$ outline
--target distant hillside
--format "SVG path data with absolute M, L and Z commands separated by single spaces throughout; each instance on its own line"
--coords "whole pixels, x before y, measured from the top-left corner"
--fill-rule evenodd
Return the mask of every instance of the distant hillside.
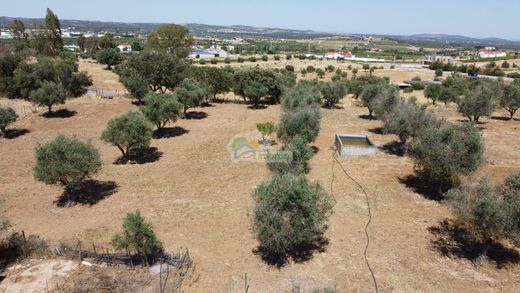
M 334 36 L 336 34 L 318 32 L 307 30 L 298 30 L 274 28 L 263 28 L 239 25 L 231 26 L 208 25 L 202 24 L 189 23 L 183 25 L 187 26 L 191 33 L 196 36 L 228 37 L 257 38 L 270 38 L 305 39 L 309 39 Z M 127 33 L 146 34 L 157 29 L 163 23 L 133 23 L 111 22 L 76 20 L 72 20 L 62 19 L 61 22 L 62 28 L 66 28 L 70 27 L 77 31 L 95 31 L 93 32 L 107 31 L 121 33 Z M 45 19 L 23 18 L 22 19 L 28 28 L 43 23 Z M 11 23 L 15 18 L 11 17 L 0 17 L 0 28 L 8 28 Z
M 299 30 L 275 28 L 264 28 L 240 25 L 226 26 L 189 23 L 185 24 L 193 35 L 201 37 L 233 38 L 231 37 L 250 38 L 295 39 L 313 39 L 326 37 L 343 36 L 347 34 L 337 34 L 307 30 Z M 520 49 L 520 42 L 496 38 L 487 38 L 481 39 L 462 36 L 441 34 L 420 34 L 408 36 L 398 35 L 376 35 L 375 36 L 380 36 L 419 46 L 431 46 L 435 47 L 458 46 L 466 47 L 483 46 L 492 46 L 502 48 L 511 48 Z M 163 23 L 134 23 L 70 20 L 65 19 L 61 20 L 62 28 L 70 27 L 77 31 L 83 32 L 88 31 L 98 32 L 105 31 L 120 33 L 147 34 L 157 29 Z M 0 28 L 8 28 L 10 24 L 15 18 L 11 17 L 4 17 L 0 16 Z M 44 19 L 22 18 L 28 28 L 36 24 L 42 24 Z M 351 34 L 354 36 L 362 36 L 359 34 Z

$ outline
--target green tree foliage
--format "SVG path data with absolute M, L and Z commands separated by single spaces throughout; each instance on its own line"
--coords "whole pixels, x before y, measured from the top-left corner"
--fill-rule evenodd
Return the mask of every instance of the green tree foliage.
M 101 64 L 107 65 L 107 69 L 111 70 L 112 66 L 116 65 L 122 62 L 122 56 L 118 49 L 114 48 L 108 48 L 106 49 L 102 49 L 97 51 L 96 56 L 96 60 Z
M 473 243 L 479 246 L 480 252 L 476 260 L 480 264 L 484 261 L 487 256 L 487 252 L 491 244 L 495 242 L 499 242 L 506 239 L 512 240 L 515 244 L 519 245 L 520 225 L 519 217 L 520 213 L 520 174 L 513 174 L 508 177 L 502 185 L 498 186 L 493 186 L 489 179 L 484 178 L 475 184 L 467 184 L 449 191 L 446 195 L 449 204 L 455 215 L 455 223 L 460 227 L 467 231 Z
M 64 104 L 67 97 L 66 91 L 61 84 L 57 84 L 53 82 L 44 81 L 39 88 L 31 93 L 31 100 L 36 104 L 40 106 L 46 106 L 48 109 L 48 113 L 52 113 L 52 106 L 56 104 Z
M 268 61 L 268 56 L 266 55 L 262 55 L 262 60 L 264 61 Z
M 193 43 L 193 37 L 189 33 L 188 29 L 183 26 L 175 24 L 167 24 L 159 27 L 157 31 L 153 32 L 148 36 L 147 47 L 153 50 L 169 54 L 176 58 L 181 59 L 188 57 L 192 47 Z
M 383 130 L 384 134 L 394 134 L 398 136 L 403 145 L 407 143 L 409 138 L 417 137 L 418 134 L 425 129 L 438 126 L 439 122 L 433 113 L 427 110 L 425 106 L 418 105 L 412 100 L 410 101 L 401 101 L 388 113 L 383 116 L 382 119 L 384 123 Z
M 7 107 L 0 107 L 0 135 L 5 135 L 7 126 L 12 123 L 13 123 L 18 119 L 18 115 L 16 113 L 13 108 Z
M 261 133 L 262 137 L 263 144 L 266 145 L 267 145 L 269 137 L 275 130 L 275 124 L 272 122 L 266 122 L 264 123 L 258 123 L 256 124 L 257 130 Z
M 83 180 L 99 171 L 101 167 L 101 162 L 98 150 L 92 144 L 80 141 L 80 140 L 59 135 L 48 143 L 36 146 L 36 164 L 34 168 L 34 176 L 37 180 L 47 184 L 60 185 L 65 188 L 65 192 L 70 203 L 75 201 L 75 190 Z
M 310 65 L 306 67 L 307 72 L 310 73 L 314 73 L 316 70 L 314 66 Z
M 211 67 L 202 67 L 191 67 L 190 71 L 189 76 L 197 81 L 202 84 L 207 84 L 209 93 L 215 100 L 217 94 L 221 94 L 229 92 L 231 90 L 233 79 L 232 73 L 226 70 L 221 68 Z
M 97 42 L 100 49 L 103 50 L 110 49 L 114 49 L 117 47 L 113 35 L 109 33 L 106 33 L 106 34 L 99 38 L 98 42 Z
M 201 105 L 207 93 L 202 85 L 198 82 L 190 79 L 186 79 L 178 86 L 174 93 L 175 96 L 178 102 L 183 105 L 183 110 L 184 116 L 190 108 L 197 107 Z
M 363 106 L 367 108 L 369 112 L 369 116 L 372 120 L 374 117 L 373 113 L 377 105 L 379 96 L 383 92 L 384 86 L 385 85 L 377 84 L 369 84 L 363 88 L 363 90 L 361 94 L 361 99 Z
M 243 89 L 244 95 L 244 97 L 250 101 L 255 109 L 259 107 L 259 103 L 261 98 L 267 95 L 269 89 L 260 82 L 255 80 L 250 80 L 252 81 L 247 82 L 244 87 Z
M 302 107 L 309 106 L 318 107 L 322 104 L 323 98 L 321 90 L 320 84 L 314 81 L 301 81 L 294 87 L 285 92 L 282 98 L 282 109 L 285 111 L 291 111 L 296 110 Z
M 149 51 L 145 51 L 138 54 L 133 54 L 127 58 L 125 62 L 116 67 L 116 72 L 123 81 L 129 78 L 139 78 L 145 81 L 151 91 L 164 93 L 167 90 L 173 91 L 182 81 L 186 76 L 190 65 L 184 60 L 176 58 L 169 54 Z
M 142 113 L 138 112 L 131 112 L 115 118 L 114 118 L 108 122 L 107 127 L 103 132 L 101 136 L 102 140 L 115 146 L 120 150 L 124 158 L 128 158 L 132 151 L 149 147 L 152 136 L 152 124 L 146 119 Z
M 326 192 L 320 184 L 310 182 L 303 176 L 295 176 L 288 174 L 275 175 L 270 181 L 260 184 L 253 192 L 255 203 L 253 214 L 253 228 L 263 250 L 270 255 L 284 259 L 291 251 L 306 244 L 310 244 L 317 240 L 328 228 L 327 222 L 334 205 L 333 198 Z
M 317 70 L 316 68 L 316 73 L 319 78 L 324 78 L 325 74 L 325 71 L 323 69 L 319 68 Z
M 63 50 L 63 41 L 61 35 L 61 27 L 60 22 L 58 16 L 53 13 L 54 12 L 47 7 L 47 13 L 45 19 L 45 28 L 48 32 L 48 35 L 51 55 L 55 55 Z
M 438 69 L 436 70 L 435 71 L 435 77 L 442 77 L 443 75 L 443 71 L 442 69 Z
M 363 64 L 362 68 L 365 72 L 366 74 L 367 72 L 370 68 L 370 65 L 368 64 Z
M 269 69 L 258 68 L 256 67 L 254 68 L 237 70 L 233 76 L 233 89 L 234 93 L 241 96 L 246 100 L 245 88 L 252 82 L 256 82 L 260 84 L 267 89 L 267 93 L 264 95 L 269 97 L 272 102 L 279 102 L 284 90 L 284 80 L 281 74 Z
M 295 136 L 289 143 L 282 145 L 281 151 L 284 151 L 292 153 L 292 158 L 289 162 L 279 161 L 268 162 L 268 166 L 270 170 L 276 173 L 281 174 L 289 173 L 297 175 L 302 174 L 308 173 L 310 171 L 310 167 L 309 160 L 313 157 L 314 153 L 313 149 L 310 147 L 305 139 L 299 136 Z
M 438 99 L 439 100 L 441 98 L 442 90 L 443 89 L 442 85 L 436 84 L 432 84 L 425 87 L 424 93 L 426 98 L 432 100 L 433 105 L 435 105 Z
M 325 100 L 325 107 L 329 108 L 333 108 L 343 97 L 347 95 L 347 89 L 344 83 L 340 81 L 333 81 L 326 83 L 322 83 L 320 87 L 322 95 Z
M 282 112 L 281 121 L 277 130 L 278 137 L 285 143 L 289 143 L 294 138 L 298 136 L 302 138 L 309 143 L 315 140 L 319 132 L 321 115 L 319 107 L 309 106 L 304 107 L 291 111 Z
M 493 81 L 486 81 L 481 80 L 470 86 L 470 87 L 458 101 L 458 111 L 471 121 L 478 122 L 481 116 L 490 116 L 496 108 L 498 99 L 502 91 L 502 86 L 499 82 Z
M 144 99 L 145 105 L 141 109 L 142 112 L 147 119 L 151 122 L 155 124 L 158 129 L 161 129 L 165 127 L 167 123 L 171 122 L 175 122 L 181 114 L 182 105 L 178 102 L 173 94 L 155 93 L 148 93 Z
M 123 249 L 128 253 L 135 252 L 140 255 L 148 266 L 148 255 L 154 254 L 162 252 L 162 244 L 158 239 L 151 224 L 145 221 L 138 210 L 134 213 L 128 213 L 123 222 L 122 228 L 123 228 L 122 232 L 115 235 L 112 239 L 112 245 L 117 249 Z
M 442 86 L 438 100 L 443 102 L 446 105 L 451 102 L 457 102 L 459 97 L 455 89 L 448 87 Z
M 80 35 L 76 41 L 78 46 L 79 46 L 80 50 L 81 53 L 85 52 L 86 46 L 86 36 L 85 38 L 84 34 L 80 34 Z
M 500 96 L 500 106 L 509 112 L 511 121 L 520 107 L 520 80 L 516 80 L 510 84 L 505 86 L 503 92 Z
M 139 104 L 141 104 L 143 99 L 148 92 L 150 92 L 148 85 L 144 79 L 138 76 L 128 76 L 130 77 L 125 77 L 121 79 L 122 82 L 125 87 L 128 91 L 131 96 L 132 97 L 137 99 Z
M 445 187 L 458 182 L 460 176 L 469 174 L 475 171 L 483 162 L 484 145 L 480 134 L 477 128 L 471 123 L 464 123 L 461 125 L 456 125 L 446 122 L 437 127 L 427 128 L 420 132 L 417 136 L 412 139 L 410 149 L 410 155 L 415 161 L 416 168 L 424 177 L 438 184 L 440 190 Z

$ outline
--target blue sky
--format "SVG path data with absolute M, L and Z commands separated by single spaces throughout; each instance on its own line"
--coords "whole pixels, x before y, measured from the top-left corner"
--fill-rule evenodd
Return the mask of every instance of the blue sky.
M 310 29 L 319 31 L 351 33 L 396 34 L 436 33 L 455 34 L 477 37 L 499 37 L 520 40 L 520 32 L 516 21 L 520 11 L 520 0 L 448 0 L 425 1 L 400 0 L 342 1 L 338 0 L 318 1 L 301 0 L 297 1 L 268 0 L 258 1 L 199 0 L 187 1 L 150 0 L 146 1 L 124 0 L 81 0 L 20 0 L 12 1 L 2 0 L 0 15 L 15 17 L 43 17 L 47 7 L 51 8 L 60 18 L 109 21 L 135 22 L 196 23 L 230 25 L 235 24 L 300 29 Z

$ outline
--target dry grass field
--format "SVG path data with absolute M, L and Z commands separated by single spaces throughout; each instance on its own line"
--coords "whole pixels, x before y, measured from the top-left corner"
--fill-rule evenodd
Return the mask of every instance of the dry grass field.
M 233 162 L 225 146 L 235 134 L 254 130 L 256 122 L 279 121 L 280 106 L 272 106 L 259 110 L 252 110 L 243 105 L 229 103 L 194 109 L 202 119 L 181 120 L 172 125 L 171 137 L 152 140 L 152 146 L 158 150 L 157 158 L 151 162 L 122 165 L 114 164 L 119 155 L 117 148 L 105 144 L 99 138 L 109 119 L 138 108 L 125 98 L 103 99 L 90 95 L 69 101 L 62 107 L 76 112 L 73 116 L 65 118 L 45 118 L 36 113 L 18 121 L 10 127 L 27 130 L 25 134 L 12 139 L 0 139 L 0 191 L 6 213 L 14 228 L 55 241 L 65 238 L 78 237 L 85 242 L 109 247 L 111 237 L 120 229 L 125 214 L 139 209 L 145 218 L 151 222 L 167 251 L 187 246 L 195 260 L 198 279 L 186 291 L 191 292 L 244 292 L 244 274 L 249 278 L 250 292 L 289 292 L 294 286 L 310 292 L 314 288 L 335 288 L 343 292 L 373 292 L 373 284 L 363 257 L 365 242 L 364 228 L 367 221 L 367 205 L 363 193 L 345 177 L 337 164 L 333 167 L 333 139 L 336 132 L 366 134 L 381 148 L 376 156 L 340 159 L 341 163 L 367 190 L 373 218 L 369 228 L 370 242 L 368 257 L 382 292 L 520 292 L 520 257 L 511 250 L 499 247 L 492 247 L 491 262 L 479 268 L 461 254 L 460 248 L 447 236 L 449 231 L 440 223 L 451 216 L 445 205 L 422 194 L 407 178 L 414 174 L 413 163 L 408 157 L 399 156 L 385 150 L 384 146 L 393 142 L 397 137 L 380 134 L 381 122 L 360 118 L 367 112 L 348 97 L 344 100 L 342 109 L 322 110 L 323 117 L 319 136 L 314 144 L 319 150 L 311 162 L 310 178 L 320 181 L 335 196 L 336 204 L 326 236 L 329 243 L 307 260 L 293 261 L 280 268 L 267 264 L 254 252 L 257 246 L 249 220 L 249 212 L 252 205 L 251 189 L 271 175 L 264 163 Z M 100 151 L 104 167 L 93 179 L 97 180 L 95 187 L 105 195 L 90 203 L 79 204 L 73 207 L 59 207 L 56 203 L 63 190 L 34 181 L 32 173 L 35 146 L 51 139 L 59 133 L 91 141 Z M 487 164 L 477 173 L 501 180 L 512 171 L 520 171 L 520 122 L 484 118 L 479 126 L 485 139 Z M 123 90 L 115 75 L 96 64 L 81 62 L 81 69 L 93 74 L 95 87 Z M 395 82 L 419 75 L 431 79 L 434 73 L 419 73 L 390 70 L 376 70 L 375 75 L 388 76 Z M 439 105 L 431 108 L 454 122 L 461 119 L 454 106 Z M 327 63 L 323 61 L 318 64 L 323 68 Z M 496 116 L 506 116 L 501 110 Z

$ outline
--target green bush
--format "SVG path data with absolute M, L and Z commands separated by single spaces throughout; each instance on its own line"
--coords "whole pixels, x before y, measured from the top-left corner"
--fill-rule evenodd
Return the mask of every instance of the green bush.
M 288 162 L 278 161 L 268 162 L 268 166 L 270 170 L 276 173 L 282 174 L 287 173 L 295 174 L 296 175 L 308 173 L 310 171 L 310 167 L 309 160 L 313 157 L 314 153 L 313 149 L 308 145 L 306 140 L 298 136 L 296 136 L 288 143 L 284 145 L 281 149 L 281 151 L 292 152 L 292 160 Z
M 279 61 L 280 60 L 280 56 L 279 55 L 275 55 L 274 58 L 275 61 Z
M 251 62 L 257 62 L 257 60 L 255 56 L 252 56 L 247 59 Z
M 286 65 L 286 67 L 285 67 L 287 71 L 292 72 L 296 71 L 295 70 L 294 66 L 292 65 Z
M 517 80 L 510 84 L 505 86 L 504 91 L 500 96 L 500 106 L 509 112 L 511 121 L 515 114 L 520 108 L 520 80 Z M 1 126 L 1 121 L 0 124 Z
M 101 49 L 96 52 L 96 59 L 99 63 L 107 65 L 107 69 L 111 70 L 112 66 L 113 66 L 118 64 L 122 62 L 122 56 L 118 49 L 112 48 L 107 48 L 105 49 Z
M 323 83 L 320 88 L 321 88 L 321 92 L 325 101 L 325 107 L 329 108 L 333 108 L 346 94 L 347 96 L 347 89 L 342 81 L 333 81 L 328 83 Z
M 145 100 L 145 105 L 141 107 L 141 111 L 148 120 L 156 125 L 157 128 L 160 129 L 164 128 L 168 122 L 174 122 L 178 119 L 181 114 L 182 105 L 178 102 L 173 94 L 164 94 L 150 93 L 146 95 Z
M 436 183 L 440 192 L 444 188 L 450 186 L 459 182 L 460 176 L 469 174 L 477 170 L 484 160 L 484 145 L 479 130 L 470 123 L 464 123 L 461 125 L 455 125 L 448 122 L 444 122 L 438 127 L 427 128 L 420 132 L 417 136 L 412 139 L 410 147 L 410 155 L 414 159 L 416 168 L 424 178 Z
M 142 100 L 145 96 L 150 90 L 145 80 L 142 78 L 138 76 L 129 76 L 131 77 L 126 77 L 121 80 L 125 87 L 128 91 L 131 96 L 132 97 L 137 99 L 139 104 L 141 104 Z
M 286 60 L 291 60 L 293 56 L 290 54 L 286 54 Z
M 302 69 L 301 69 L 300 73 L 304 76 L 308 73 L 306 69 L 304 68 Z
M 239 63 L 243 63 L 244 62 L 244 58 L 240 57 L 238 57 L 237 62 Z
M 203 102 L 204 98 L 208 93 L 200 83 L 194 80 L 186 79 L 178 86 L 174 92 L 175 97 L 179 103 L 183 105 L 183 112 L 186 116 L 187 111 L 191 108 L 200 106 Z
M 471 121 L 478 122 L 481 116 L 491 116 L 498 104 L 498 98 L 503 89 L 501 83 L 494 81 L 480 81 L 464 93 L 458 102 L 458 111 Z
M 211 64 L 218 64 L 219 60 L 217 58 L 213 58 L 212 60 L 211 58 Z
M 295 111 L 301 108 L 309 106 L 318 107 L 322 104 L 323 98 L 320 89 L 321 89 L 319 84 L 312 81 L 301 81 L 293 88 L 289 90 L 283 95 L 282 100 L 282 109 L 285 111 Z
M 328 65 L 326 68 L 326 72 L 327 70 L 330 74 L 331 73 L 335 71 L 335 67 L 333 65 Z M 340 70 L 340 74 L 341 74 L 341 70 L 338 68 Z
M 101 162 L 98 150 L 92 144 L 83 142 L 74 138 L 70 138 L 60 135 L 47 143 L 36 147 L 36 163 L 34 169 L 34 176 L 37 180 L 47 184 L 60 185 L 65 188 L 65 193 L 70 203 L 75 201 L 75 190 L 80 184 L 85 179 L 99 171 L 101 167 Z
M 45 81 L 41 85 L 41 87 L 35 91 L 31 92 L 31 100 L 39 106 L 46 106 L 48 109 L 48 113 L 52 113 L 52 106 L 56 104 L 64 104 L 67 97 L 66 92 L 62 85 L 53 82 Z
M 432 104 L 435 105 L 437 100 L 440 100 L 443 87 L 443 86 L 439 84 L 431 84 L 425 87 L 424 94 L 426 98 L 432 100 Z
M 224 63 L 226 64 L 230 64 L 231 62 L 231 58 L 228 57 L 224 59 Z
M 13 123 L 18 119 L 18 115 L 16 113 L 13 108 L 7 107 L 0 107 L 0 135 L 5 135 L 7 126 L 12 123 Z
M 275 131 L 275 124 L 272 122 L 267 122 L 263 123 L 258 123 L 256 124 L 257 130 L 261 133 L 262 137 L 263 144 L 266 145 L 267 145 L 268 139 L 271 134 Z
M 114 235 L 112 242 L 113 248 L 124 250 L 129 253 L 134 252 L 141 256 L 148 266 L 148 256 L 152 254 L 158 254 L 162 252 L 162 245 L 155 234 L 152 225 L 144 220 L 139 211 L 134 212 L 136 213 L 128 213 L 125 218 L 122 226 L 123 230 L 121 233 Z
M 324 78 L 325 74 L 325 71 L 320 68 L 318 68 L 317 70 L 316 68 L 316 73 L 319 78 Z
M 152 136 L 152 125 L 141 112 L 131 112 L 115 118 L 114 118 L 108 122 L 107 127 L 103 132 L 101 136 L 102 140 L 115 146 L 120 150 L 124 158 L 128 158 L 132 151 L 149 147 Z
M 328 229 L 327 222 L 334 205 L 333 198 L 327 193 L 319 183 L 311 183 L 303 176 L 296 176 L 288 174 L 275 175 L 271 180 L 259 185 L 253 192 L 255 203 L 252 220 L 255 233 L 260 243 L 261 249 L 271 256 L 282 259 L 299 247 L 315 242 Z
M 312 73 L 316 71 L 315 67 L 310 65 L 306 67 L 307 72 Z
M 206 64 L 206 60 L 204 59 L 200 59 L 199 62 L 199 64 L 204 65 Z

